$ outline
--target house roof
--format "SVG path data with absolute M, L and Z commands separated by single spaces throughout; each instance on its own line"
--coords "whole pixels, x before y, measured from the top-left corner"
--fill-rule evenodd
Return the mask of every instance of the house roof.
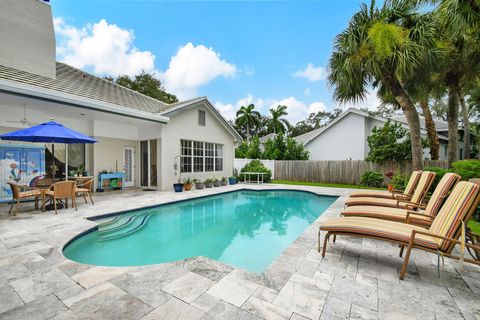
M 308 144 L 325 131 L 327 130 L 343 119 L 343 118 L 352 113 L 365 117 L 368 117 L 377 120 L 381 122 L 387 122 L 388 119 L 381 117 L 377 116 L 373 116 L 367 112 L 353 108 L 349 108 L 335 119 L 325 126 L 306 133 L 297 137 L 293 137 L 297 142 L 302 143 L 306 146 Z M 406 128 L 407 124 L 405 120 L 405 122 L 393 119 L 391 119 L 403 124 Z M 442 135 L 438 135 L 440 139 L 445 140 L 449 138 Z M 426 134 L 425 130 L 423 128 L 421 133 Z
M 264 143 L 269 140 L 271 139 L 275 139 L 277 135 L 276 133 L 272 133 L 268 134 L 259 138 L 260 143 Z
M 435 127 L 437 131 L 441 131 L 448 130 L 448 123 L 442 120 L 434 119 Z M 400 115 L 398 116 L 392 117 L 392 120 L 399 122 L 407 123 L 407 120 L 405 116 L 404 115 Z M 426 122 L 424 117 L 422 116 L 420 116 L 420 123 L 422 128 L 426 128 Z
M 3 79 L 47 89 L 76 96 L 105 102 L 146 112 L 155 113 L 168 109 L 170 106 L 160 101 L 124 87 L 113 83 L 107 80 L 90 74 L 66 64 L 57 61 L 56 66 L 56 79 L 49 78 L 24 71 L 4 66 L 0 66 L 0 79 Z

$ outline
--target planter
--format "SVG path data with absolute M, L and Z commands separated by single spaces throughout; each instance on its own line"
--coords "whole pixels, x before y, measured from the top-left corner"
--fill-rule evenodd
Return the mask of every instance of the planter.
M 387 185 L 388 191 L 392 192 L 394 189 L 394 185 L 393 184 L 389 184 Z
M 191 190 L 193 185 L 191 184 L 184 184 L 183 186 L 185 191 L 189 191 Z
M 205 188 L 212 188 L 213 184 L 211 183 L 205 183 Z
M 177 192 L 182 192 L 183 190 L 183 183 L 176 183 L 172 186 L 174 187 L 174 191 Z
M 220 181 L 214 181 L 213 184 L 214 187 L 219 187 L 220 185 Z
M 227 186 L 228 185 L 228 181 L 227 180 L 223 180 L 219 183 L 221 183 L 221 186 Z
M 203 183 L 196 183 L 195 186 L 196 189 L 203 189 L 205 186 L 205 184 Z
M 231 185 L 235 185 L 237 183 L 237 179 L 235 178 L 229 178 L 229 184 Z

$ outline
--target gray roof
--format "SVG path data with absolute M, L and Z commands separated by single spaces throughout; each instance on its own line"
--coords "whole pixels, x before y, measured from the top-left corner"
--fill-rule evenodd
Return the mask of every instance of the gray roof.
M 276 139 L 274 138 L 278 135 L 274 133 L 269 133 L 271 134 L 268 134 L 259 138 L 260 143 L 264 143 L 269 140 L 272 139 Z
M 301 135 L 292 138 L 295 140 L 299 143 L 303 143 L 305 145 L 319 134 L 322 133 L 320 132 L 324 129 L 323 127 L 318 129 L 313 130 Z
M 163 112 L 175 105 L 168 105 L 158 100 L 121 86 L 99 77 L 95 76 L 63 63 L 56 62 L 56 78 L 54 79 L 45 77 L 9 67 L 0 66 L 0 79 L 3 79 L 56 91 L 81 97 L 105 102 L 146 112 L 157 113 Z
M 448 130 L 448 123 L 442 120 L 434 119 L 435 126 L 437 131 L 441 131 Z M 392 120 L 404 123 L 407 123 L 406 117 L 403 115 L 398 116 L 392 117 Z M 424 117 L 422 116 L 420 116 L 420 124 L 422 128 L 426 128 L 426 122 Z

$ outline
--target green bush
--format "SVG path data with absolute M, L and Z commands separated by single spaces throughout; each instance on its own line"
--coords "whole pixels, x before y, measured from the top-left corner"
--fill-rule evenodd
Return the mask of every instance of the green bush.
M 260 172 L 265 173 L 264 177 L 264 181 L 266 182 L 270 182 L 271 180 L 271 170 L 267 169 L 259 160 L 253 160 L 240 170 L 240 176 L 243 180 L 245 175 L 241 174 L 244 172 Z
M 362 174 L 361 180 L 360 184 L 365 186 L 372 187 L 381 187 L 384 179 L 384 177 L 382 173 L 374 171 L 367 171 Z
M 467 181 L 472 178 L 480 178 L 480 160 L 461 160 L 452 163 L 452 167 L 453 171 L 454 172 L 458 174 L 462 177 L 462 180 Z
M 426 167 L 425 166 L 424 171 L 429 171 L 434 172 L 437 174 L 433 183 L 430 190 L 433 192 L 437 186 L 439 182 L 443 177 L 446 173 L 452 172 L 453 171 L 448 169 L 437 167 Z
M 399 190 L 403 190 L 405 189 L 407 184 L 408 184 L 409 177 L 407 176 L 402 175 L 398 172 L 396 172 L 393 177 L 391 182 L 394 187 L 394 189 Z

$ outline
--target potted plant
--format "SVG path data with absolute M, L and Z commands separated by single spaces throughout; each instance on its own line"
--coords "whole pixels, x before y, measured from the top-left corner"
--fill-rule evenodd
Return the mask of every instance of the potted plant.
M 190 191 L 193 185 L 192 181 L 190 177 L 185 177 L 187 178 L 183 178 L 183 186 L 185 191 Z
M 82 177 L 84 172 L 84 167 L 83 165 L 79 165 L 76 170 L 77 173 L 79 177 Z
M 206 188 L 212 188 L 213 184 L 212 183 L 212 179 L 206 179 L 204 182 Z
M 228 178 L 230 186 L 231 185 L 235 185 L 237 182 L 237 178 L 234 176 L 232 176 Z
M 206 186 L 205 185 L 201 180 L 194 179 L 193 181 L 195 185 L 195 188 L 198 189 L 202 189 Z
M 220 185 L 220 181 L 216 178 L 214 178 L 212 182 L 214 187 L 219 187 Z
M 180 178 L 177 183 L 174 183 L 174 191 L 177 192 L 182 192 L 183 190 L 183 182 L 182 184 Z
M 228 185 L 228 181 L 226 177 L 222 177 L 221 182 L 220 180 L 221 186 L 226 186 Z
M 390 181 L 392 181 L 394 174 L 393 170 L 390 170 L 388 171 L 384 174 L 386 178 L 390 179 Z M 392 183 L 388 183 L 390 184 L 387 184 L 388 191 L 393 192 L 394 188 L 394 185 Z

